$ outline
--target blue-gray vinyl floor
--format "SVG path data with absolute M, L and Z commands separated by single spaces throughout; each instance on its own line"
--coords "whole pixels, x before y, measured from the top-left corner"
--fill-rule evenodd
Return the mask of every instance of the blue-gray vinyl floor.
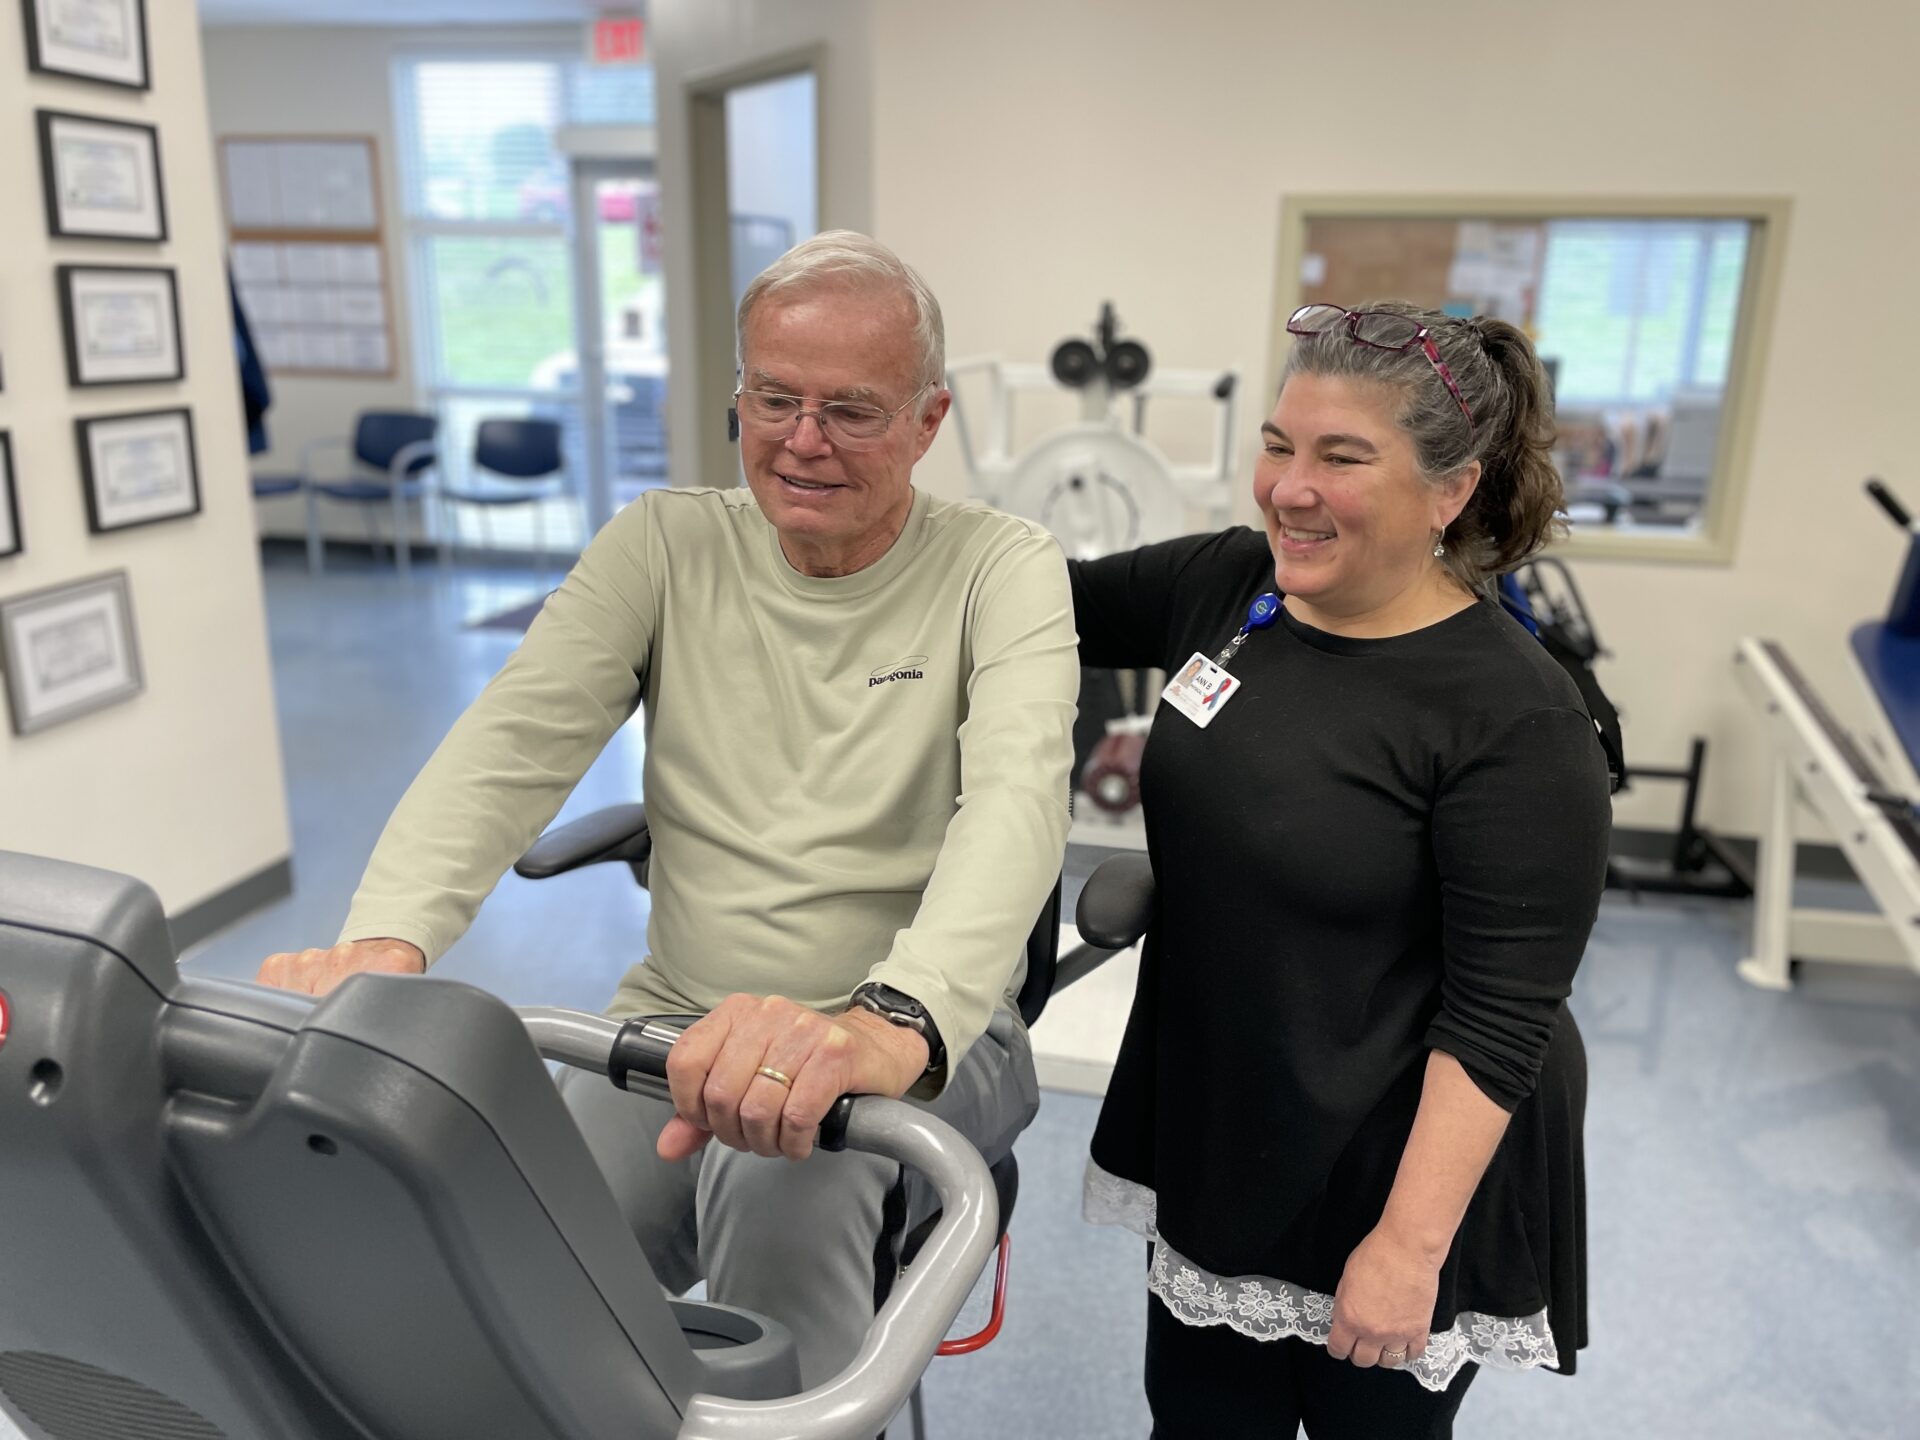
M 1741 904 L 1649 900 L 1636 906 L 1609 896 L 1574 997 L 1592 1063 L 1588 1145 L 1593 1342 L 1576 1377 L 1484 1375 L 1471 1393 L 1457 1433 L 1475 1437 L 1673 1437 L 1677 1440 L 1910 1440 L 1920 1429 L 1920 986 L 1813 981 L 1786 995 L 1757 992 L 1734 978 L 1748 915 Z M 464 629 L 465 620 L 531 596 L 531 579 L 493 572 L 419 573 L 410 584 L 344 555 L 317 581 L 290 557 L 268 556 L 266 582 L 295 844 L 296 895 L 196 947 L 188 964 L 205 972 L 247 976 L 269 950 L 329 942 L 387 810 L 440 735 L 512 649 L 513 634 Z M 998 1343 L 973 1357 L 935 1361 L 927 1386 L 933 1433 L 945 1440 L 1143 1436 L 1148 1426 L 1138 1384 L 1144 1323 L 1143 1248 L 1128 1235 L 1090 1229 L 1078 1221 L 1078 1181 L 1097 1102 L 1052 1094 L 1022 1146 L 1010 1319 Z M 617 868 L 610 867 L 535 884 L 509 875 L 438 973 L 489 987 L 513 1002 L 600 1007 L 637 951 L 648 902 Z M 638 796 L 641 746 L 636 725 L 619 735 L 566 806 L 563 816 Z

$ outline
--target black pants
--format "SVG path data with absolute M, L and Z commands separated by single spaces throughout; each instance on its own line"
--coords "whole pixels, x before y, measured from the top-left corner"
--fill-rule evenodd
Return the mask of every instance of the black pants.
M 1451 1440 L 1454 1417 L 1479 1366 L 1468 1363 L 1443 1393 L 1430 1392 L 1405 1372 L 1360 1367 L 1330 1358 L 1324 1347 L 1294 1338 L 1277 1341 L 1251 1340 L 1226 1326 L 1192 1327 L 1173 1317 L 1159 1300 L 1150 1296 L 1144 1383 L 1154 1419 L 1152 1440 L 1291 1440 L 1303 1423 L 1309 1440 Z

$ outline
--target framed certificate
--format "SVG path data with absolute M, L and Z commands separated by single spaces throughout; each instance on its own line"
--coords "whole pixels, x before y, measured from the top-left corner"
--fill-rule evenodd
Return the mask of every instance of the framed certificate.
M 186 408 L 167 409 L 78 419 L 75 423 L 80 455 L 81 475 L 91 531 L 97 534 L 193 515 L 201 510 L 195 447 L 190 414 Z
M 126 572 L 119 571 L 0 601 L 0 667 L 4 668 L 13 732 L 24 736 L 138 694 L 143 685 Z
M 73 77 L 139 90 L 149 89 L 145 0 L 22 0 L 30 69 L 38 72 Z
M 23 539 L 20 523 L 10 437 L 8 431 L 0 430 L 0 560 L 18 554 L 23 550 Z
M 156 127 L 149 125 L 109 120 L 57 111 L 38 110 L 43 183 L 49 231 L 54 238 L 90 238 L 164 242 L 167 230 Z
M 181 380 L 184 376 L 176 276 L 172 269 L 160 267 L 115 267 L 64 265 L 57 270 L 70 384 L 78 387 Z

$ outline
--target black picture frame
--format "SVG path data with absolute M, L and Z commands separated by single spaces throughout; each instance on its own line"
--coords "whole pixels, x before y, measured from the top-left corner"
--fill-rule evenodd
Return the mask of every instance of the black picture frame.
M 57 286 L 66 348 L 69 385 L 75 388 L 95 388 L 134 384 L 170 383 L 183 380 L 186 374 L 177 271 L 167 266 L 69 264 L 56 267 Z M 83 357 L 74 292 L 75 281 L 83 275 L 111 275 L 164 276 L 168 308 L 166 322 L 170 328 L 172 368 L 89 380 L 83 372 Z
M 20 520 L 18 501 L 18 489 L 10 431 L 0 428 L 0 518 L 6 522 L 6 532 L 0 538 L 0 561 L 16 556 L 24 552 L 24 537 Z
M 0 660 L 13 734 L 27 736 L 134 697 L 146 688 L 127 572 L 119 569 L 0 600 Z M 34 611 L 56 604 L 66 604 L 93 596 L 103 597 L 109 606 L 122 653 L 116 683 L 109 689 L 98 689 L 65 703 L 34 696 L 36 678 L 45 686 L 58 685 L 59 677 L 44 678 L 28 673 L 31 656 L 21 654 L 17 644 Z
M 155 409 L 79 417 L 74 421 L 79 457 L 80 477 L 91 533 L 99 535 L 189 518 L 202 512 L 202 492 L 198 472 L 197 449 L 190 410 L 183 405 Z M 98 473 L 94 461 L 94 434 L 104 427 L 140 421 L 155 421 L 165 417 L 178 417 L 183 432 L 188 503 L 131 518 L 116 518 L 109 498 L 103 494 L 103 482 L 108 478 Z
M 43 191 L 49 237 L 57 239 L 82 239 L 154 244 L 165 243 L 169 237 L 159 131 L 155 125 L 70 111 L 42 108 L 35 111 L 38 128 Z M 111 130 L 121 130 L 144 135 L 148 143 L 149 173 L 153 200 L 153 221 L 150 229 L 126 230 L 81 228 L 64 222 L 55 152 L 55 128 L 63 121 Z
M 145 0 L 123 0 L 133 13 L 139 49 L 139 80 L 132 81 L 59 63 L 41 34 L 39 12 L 42 0 L 22 0 L 22 4 L 29 70 L 38 73 L 81 80 L 114 88 L 144 92 L 151 89 L 151 57 Z

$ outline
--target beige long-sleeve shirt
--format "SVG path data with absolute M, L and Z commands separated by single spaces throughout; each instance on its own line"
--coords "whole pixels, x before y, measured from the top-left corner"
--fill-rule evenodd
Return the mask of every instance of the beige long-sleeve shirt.
M 608 1009 L 613 1016 L 709 1009 L 731 993 L 779 994 L 827 1011 L 874 978 L 925 1003 L 949 1048 L 948 1074 L 1023 976 L 1023 944 L 1063 860 L 1078 664 L 1066 570 L 1056 542 L 1039 526 L 977 506 L 915 498 L 904 532 L 880 561 L 846 578 L 812 578 L 795 571 L 748 491 L 653 491 L 622 510 L 591 544 L 498 675 L 452 729 L 400 801 L 374 850 L 340 939 L 396 936 L 437 960 L 465 930 L 501 875 L 539 834 L 611 736 L 645 700 L 644 796 L 654 843 L 647 948 Z

